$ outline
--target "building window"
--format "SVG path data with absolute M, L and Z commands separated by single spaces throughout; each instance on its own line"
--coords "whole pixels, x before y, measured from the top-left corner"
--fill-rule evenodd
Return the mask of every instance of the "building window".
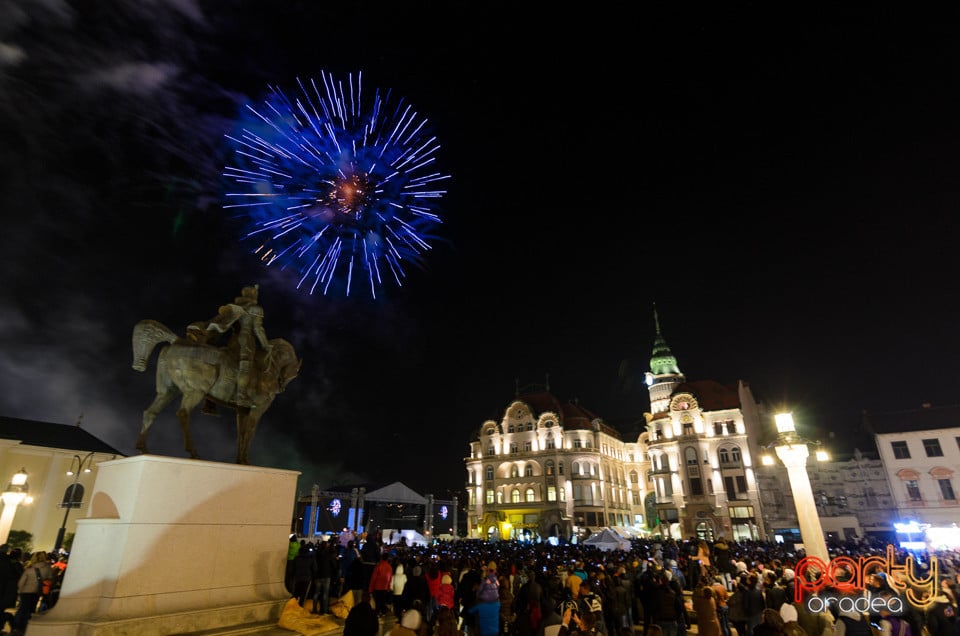
M 547 490 L 547 501 L 553 502 L 557 501 L 557 490 L 555 486 L 549 486 Z
M 532 448 L 532 442 L 530 441 L 525 441 L 523 445 L 523 448 L 524 452 L 531 452 Z
M 572 474 L 577 475 L 577 474 L 581 474 L 580 471 L 580 467 L 579 463 L 575 462 L 572 465 Z
M 747 489 L 745 475 L 738 475 L 734 477 L 736 481 L 737 492 L 742 493 L 746 492 Z
M 487 491 L 486 489 L 486 504 L 493 504 L 494 502 L 494 492 L 492 489 L 488 489 Z
M 488 445 L 487 449 L 486 450 L 486 455 L 491 456 L 495 455 L 495 450 L 493 445 Z
M 518 478 L 519 476 L 519 470 L 516 466 L 512 466 L 511 469 L 510 477 L 513 478 Z
M 581 440 L 577 439 L 576 438 L 573 442 L 573 448 L 578 449 L 582 448 Z
M 535 492 L 533 488 L 528 488 L 525 493 L 526 497 L 526 502 L 535 502 Z
M 518 453 L 518 444 L 514 442 L 510 444 L 510 453 L 514 454 Z
M 559 475 L 563 475 L 564 473 L 564 467 L 563 462 L 560 462 L 558 465 L 558 473 Z
M 546 440 L 546 448 L 549 449 L 555 449 L 555 442 L 552 433 L 549 433 Z
M 691 422 L 684 422 L 682 426 L 683 431 L 683 435 L 688 436 L 694 434 L 693 423 Z
M 906 441 L 895 441 L 891 443 L 891 447 L 893 454 L 896 459 L 910 459 L 911 456 Z
M 949 479 L 937 479 L 940 488 L 942 499 L 949 501 L 955 501 L 956 499 L 954 491 L 951 483 Z
M 520 493 L 519 489 L 514 489 L 511 493 L 511 503 L 520 503 L 521 499 L 520 498 Z
M 499 504 L 503 504 L 503 500 L 504 496 L 503 491 L 497 491 L 497 503 Z
M 718 453 L 719 457 L 719 462 L 722 464 L 726 464 L 730 463 L 730 459 L 729 452 L 727 448 L 721 448 Z
M 485 469 L 485 479 L 491 482 L 494 478 L 494 470 L 492 466 L 487 466 Z
M 731 458 L 733 462 L 738 463 L 742 460 L 740 447 L 735 446 L 730 449 L 731 453 Z
M 545 471 L 546 475 L 550 476 L 554 475 L 554 464 L 552 460 L 548 460 L 545 464 Z
M 702 479 L 698 478 L 693 478 L 689 480 L 690 485 L 690 489 L 691 495 L 696 496 L 703 495 L 703 484 Z
M 957 446 L 958 444 L 958 449 L 960 449 L 960 436 L 958 436 L 957 438 L 956 436 Z
M 699 462 L 698 455 L 695 449 L 689 446 L 685 451 L 685 461 L 688 466 L 698 466 Z
M 913 502 L 922 501 L 922 498 L 918 482 L 917 480 L 907 480 L 904 482 L 907 491 L 908 499 Z
M 562 487 L 559 490 L 559 498 L 560 502 L 565 502 L 565 495 L 566 489 Z
M 723 424 L 720 422 L 714 422 L 713 426 L 714 428 L 714 432 L 715 436 L 719 436 L 723 435 Z
M 943 457 L 943 452 L 939 440 L 935 438 L 931 439 L 926 439 L 922 440 L 927 457 Z
M 533 429 L 533 424 L 532 422 L 528 422 L 526 426 L 526 430 L 528 431 L 532 431 Z
M 515 429 L 514 425 L 512 423 L 508 425 L 508 433 L 514 433 Z
M 532 477 L 533 475 L 533 466 L 529 464 L 525 466 L 525 476 L 528 477 Z

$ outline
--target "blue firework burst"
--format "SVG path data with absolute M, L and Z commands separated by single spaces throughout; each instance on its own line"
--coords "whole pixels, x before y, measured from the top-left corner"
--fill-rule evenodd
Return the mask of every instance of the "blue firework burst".
M 439 142 L 428 134 L 428 123 L 403 98 L 391 103 L 390 91 L 375 90 L 365 106 L 361 74 L 349 74 L 345 83 L 322 71 L 318 80 L 297 80 L 298 90 L 292 99 L 274 86 L 258 108 L 248 104 L 234 134 L 225 136 L 234 144 L 233 164 L 223 170 L 231 185 L 223 208 L 232 209 L 247 223 L 242 240 L 252 243 L 252 250 L 264 264 L 296 269 L 296 288 L 349 295 L 356 279 L 364 281 L 375 299 L 378 288 L 391 281 L 400 287 L 406 275 L 404 265 L 410 263 L 421 266 L 435 227 L 442 222 L 437 207 L 445 192 L 440 186 L 450 177 L 437 170 Z

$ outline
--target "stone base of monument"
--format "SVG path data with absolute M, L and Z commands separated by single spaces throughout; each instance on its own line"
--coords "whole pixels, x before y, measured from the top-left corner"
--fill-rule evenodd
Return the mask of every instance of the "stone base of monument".
M 277 620 L 289 594 L 283 584 L 298 472 L 266 468 L 151 455 L 141 455 L 98 464 L 98 477 L 90 494 L 88 518 L 76 520 L 78 526 L 58 602 L 47 614 L 34 616 L 29 625 L 30 636 L 78 635 L 87 636 L 127 635 L 154 636 L 205 631 L 213 633 L 231 627 Z

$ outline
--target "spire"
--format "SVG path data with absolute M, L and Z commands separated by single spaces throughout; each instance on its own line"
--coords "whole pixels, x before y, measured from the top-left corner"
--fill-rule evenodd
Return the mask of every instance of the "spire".
M 676 359 L 662 335 L 659 320 L 655 302 L 653 306 L 655 329 L 655 337 L 652 354 L 650 362 L 650 372 L 655 375 L 674 374 L 681 375 L 682 373 L 679 368 Z

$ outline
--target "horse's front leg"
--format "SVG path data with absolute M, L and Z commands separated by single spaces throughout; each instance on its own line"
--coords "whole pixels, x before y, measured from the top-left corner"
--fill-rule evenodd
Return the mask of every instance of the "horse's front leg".
M 191 392 L 184 394 L 180 407 L 177 412 L 177 416 L 180 423 L 184 440 L 185 450 L 189 453 L 191 458 L 196 459 L 200 457 L 193 445 L 190 428 L 190 413 L 205 397 L 205 392 Z
M 176 396 L 176 390 L 168 389 L 158 393 L 152 403 L 143 413 L 143 420 L 141 430 L 136 443 L 136 449 L 144 454 L 148 453 L 146 442 L 146 438 L 148 431 L 154 422 L 157 416 L 170 402 Z

